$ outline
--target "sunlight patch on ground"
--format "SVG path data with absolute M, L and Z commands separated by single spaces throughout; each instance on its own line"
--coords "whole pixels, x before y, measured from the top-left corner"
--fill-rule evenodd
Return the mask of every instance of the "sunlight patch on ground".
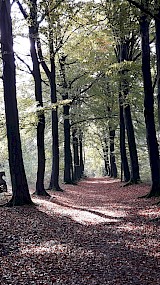
M 154 218 L 160 217 L 160 210 L 156 205 L 154 208 L 150 209 L 139 210 L 138 214 L 145 217 Z
M 100 183 L 105 184 L 110 184 L 120 182 L 120 181 L 116 179 L 117 180 L 99 180 L 89 181 L 85 181 L 86 184 L 102 184 Z
M 126 211 L 116 209 L 112 210 L 104 209 L 104 207 L 95 207 L 97 208 L 93 208 L 93 210 L 103 214 L 107 216 L 115 217 L 116 218 L 121 217 L 125 217 L 127 216 L 125 212 Z
M 39 246 L 31 246 L 24 249 L 22 249 L 21 253 L 24 254 L 30 254 L 28 253 L 34 254 L 38 254 L 53 253 L 64 252 L 66 246 L 63 246 L 63 244 L 58 244 L 54 245 L 53 240 L 50 244 L 46 243 L 46 244 L 47 245 L 43 244 Z
M 70 249 L 70 245 L 63 243 L 61 244 L 54 240 L 49 240 L 49 241 L 42 243 L 38 246 L 34 245 L 28 246 L 25 248 L 24 249 L 22 244 L 21 254 L 24 255 L 33 255 L 48 254 L 55 253 L 56 255 L 59 254 L 65 254 L 65 253 L 70 255 L 71 254 Z M 76 248 L 74 251 L 74 256 L 84 257 L 85 256 L 93 256 L 94 254 L 95 253 L 91 250 L 86 250 L 82 248 Z
M 110 212 L 112 215 L 108 214 L 110 215 L 107 214 L 107 217 L 99 216 L 102 214 L 98 212 L 96 213 L 92 213 L 92 209 L 87 208 L 87 209 L 84 208 L 80 209 L 76 209 L 63 206 L 52 203 L 48 201 L 46 201 L 36 198 L 36 203 L 39 204 L 41 212 L 42 211 L 44 206 L 44 211 L 48 213 L 49 215 L 58 214 L 63 216 L 67 216 L 71 218 L 75 221 L 81 224 L 85 224 L 83 225 L 90 224 L 109 223 L 121 221 L 115 217 L 118 217 L 112 214 L 114 213 L 112 212 Z
M 135 232 L 140 232 L 142 230 L 142 226 L 137 226 L 136 224 L 136 226 L 132 223 L 127 223 L 123 225 L 117 227 L 117 230 L 121 232 L 123 231 L 130 232 L 130 231 Z

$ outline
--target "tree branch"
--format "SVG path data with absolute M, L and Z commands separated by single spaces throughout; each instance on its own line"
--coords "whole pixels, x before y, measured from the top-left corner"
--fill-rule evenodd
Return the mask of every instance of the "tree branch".
M 144 7 L 145 6 L 141 4 L 134 0 L 127 0 L 128 2 L 136 7 L 146 14 L 150 16 L 152 18 L 156 20 L 160 21 L 160 18 L 155 14 L 154 14 L 150 11 Z
M 33 72 L 29 65 L 16 53 L 15 52 L 16 57 L 28 68 L 29 72 L 33 75 Z
M 17 0 L 16 0 L 16 4 L 17 3 L 20 10 L 25 19 L 27 19 L 28 18 L 28 14 L 27 13 L 20 2 Z
M 76 122 L 71 123 L 70 127 L 71 126 L 72 127 L 74 125 L 85 122 L 89 121 L 93 121 L 98 120 L 108 119 L 108 116 L 103 116 L 105 117 L 101 117 L 89 118 L 80 120 Z

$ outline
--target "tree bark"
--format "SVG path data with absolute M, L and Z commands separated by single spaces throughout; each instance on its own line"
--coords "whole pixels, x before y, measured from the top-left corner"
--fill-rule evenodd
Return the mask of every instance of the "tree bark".
M 84 173 L 84 167 L 83 152 L 83 136 L 82 131 L 80 131 L 79 140 L 79 151 L 80 155 L 79 153 L 80 167 L 80 178 L 82 178 Z
M 3 80 L 4 92 L 5 110 L 6 118 L 7 134 L 8 142 L 9 162 L 11 179 L 12 189 L 12 196 L 11 200 L 6 204 L 9 206 L 19 206 L 27 204 L 31 205 L 32 201 L 29 192 L 25 171 L 23 161 L 22 153 L 20 136 L 19 127 L 19 122 L 17 105 L 16 92 L 16 85 L 15 66 L 13 48 L 12 24 L 11 20 L 10 11 L 10 0 L 0 1 L 0 19 L 1 41 L 1 47 L 3 67 Z
M 105 175 L 110 176 L 110 172 L 109 161 L 109 155 L 108 157 L 109 149 L 107 144 L 107 140 L 108 139 L 104 138 L 103 145 L 102 144 L 103 152 L 104 161 L 105 171 Z
M 70 113 L 70 105 L 68 104 L 63 106 L 64 125 L 64 182 L 67 184 L 73 184 L 72 178 L 71 175 L 72 167 L 72 163 L 71 156 L 72 158 L 71 149 L 70 128 L 70 121 L 69 117 Z M 68 85 L 66 79 L 65 68 L 65 64 L 66 56 L 62 56 L 59 61 L 60 65 L 60 74 L 62 78 L 62 85 L 64 94 L 62 95 L 62 99 L 65 100 L 69 99 L 68 98 L 68 89 L 67 91 Z
M 79 153 L 78 144 L 77 131 L 75 128 L 72 132 L 73 142 L 73 149 L 74 165 L 74 182 L 77 182 L 79 179 Z
M 138 157 L 136 145 L 134 131 L 131 115 L 130 105 L 128 103 L 124 108 L 125 119 L 125 123 L 127 132 L 128 142 L 130 156 L 131 166 L 131 173 L 130 182 L 136 184 L 140 182 L 139 165 L 138 161 Z
M 52 190 L 58 191 L 60 190 L 59 181 L 59 146 L 58 127 L 58 109 L 56 106 L 56 108 L 52 110 L 52 166 L 51 177 L 49 187 L 49 189 L 54 189 Z M 51 95 L 51 103 L 56 103 L 57 101 L 56 92 L 55 73 L 55 67 L 54 65 L 54 69 L 50 75 L 50 79 Z
M 37 36 L 37 39 L 38 53 L 41 64 L 49 80 L 50 86 L 50 91 L 51 103 L 56 104 L 57 102 L 56 80 L 55 56 L 54 50 L 53 39 L 53 33 L 51 25 L 51 20 L 49 17 L 49 12 L 48 10 L 48 15 L 49 35 L 49 42 L 50 62 L 50 71 L 43 57 L 40 39 Z M 58 108 L 56 105 L 52 110 L 52 166 L 50 182 L 48 189 L 58 191 L 64 191 L 60 188 L 59 183 L 59 144 L 58 123 Z
M 121 162 L 122 166 L 121 171 L 122 172 L 123 170 L 124 174 L 124 181 L 126 182 L 130 181 L 130 172 L 128 162 L 126 150 L 125 139 L 125 127 L 123 111 L 123 104 L 122 95 L 120 91 L 119 96 L 119 103 L 120 121 L 120 146 Z M 122 173 L 121 173 L 121 177 L 122 177 Z
M 136 145 L 135 138 L 134 130 L 132 121 L 130 105 L 126 102 L 127 96 L 128 98 L 129 88 L 129 84 L 127 78 L 127 70 L 122 70 L 121 75 L 121 88 L 120 92 L 124 93 L 122 94 L 123 99 L 123 112 L 125 125 L 127 133 L 128 143 L 130 156 L 131 168 L 130 179 L 130 183 L 128 184 L 136 184 L 140 182 L 139 165 L 138 161 L 138 157 Z M 129 60 L 129 54 L 130 54 L 129 50 L 129 46 L 126 42 L 122 42 L 121 45 L 120 62 L 122 62 L 125 60 Z
M 114 148 L 114 142 L 115 134 L 115 130 L 112 130 L 111 127 L 109 131 L 110 141 L 110 164 L 111 172 L 110 176 L 114 178 L 117 178 L 117 168 L 115 159 Z
M 156 39 L 156 51 L 157 67 L 157 88 L 158 92 L 157 96 L 158 108 L 158 116 L 159 130 L 160 133 L 160 4 L 158 2 L 160 1 L 155 0 L 155 5 L 156 11 L 158 11 L 157 15 L 159 19 L 158 21 L 156 18 L 155 23 Z
M 36 40 L 38 33 L 37 12 L 37 0 L 30 0 L 30 18 L 31 26 L 29 26 L 30 51 L 33 65 L 33 74 L 35 85 L 35 98 L 38 104 L 37 108 L 38 107 L 43 107 L 42 92 L 42 82 L 39 63 L 36 48 Z M 37 175 L 36 186 L 36 190 L 35 194 L 45 196 L 49 196 L 49 194 L 45 191 L 44 186 L 45 163 L 45 149 L 44 138 L 45 124 L 45 120 L 44 111 L 37 111 L 38 120 L 37 131 L 37 144 L 38 164 Z
M 68 184 L 72 184 L 73 182 L 71 178 L 71 152 L 70 143 L 71 145 L 70 138 L 70 128 L 69 115 L 69 111 L 70 107 L 69 105 L 65 105 L 63 108 L 64 120 L 64 182 Z M 69 98 L 63 97 L 63 99 L 67 99 Z
M 152 84 L 150 66 L 150 57 L 149 34 L 149 22 L 147 16 L 148 15 L 142 14 L 141 17 L 140 22 L 142 50 L 142 68 L 144 87 L 144 113 L 146 128 L 146 134 L 149 156 L 151 172 L 152 185 L 150 193 L 146 196 L 149 197 L 156 196 L 160 196 L 160 180 L 159 157 L 159 153 L 157 140 L 156 133 L 154 117 L 154 100 Z

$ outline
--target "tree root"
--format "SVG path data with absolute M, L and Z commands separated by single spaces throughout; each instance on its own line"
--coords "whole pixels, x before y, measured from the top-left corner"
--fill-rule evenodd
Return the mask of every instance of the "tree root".
M 155 187 L 156 186 L 152 186 L 150 192 L 148 194 L 141 196 L 137 197 L 140 198 L 149 198 L 156 197 L 160 197 L 160 191 L 159 186 Z
M 57 189 L 56 187 L 50 188 L 50 187 L 46 190 L 48 190 L 56 192 L 64 192 L 64 190 L 63 189 L 59 187 Z
M 130 180 L 123 185 L 123 187 L 127 187 L 131 185 L 134 185 L 137 184 L 135 185 L 140 184 L 143 182 L 141 180 L 137 180 L 135 181 L 131 179 L 132 180 Z
M 44 190 L 44 191 L 40 193 L 36 193 L 38 192 L 36 191 L 31 195 L 37 196 L 50 197 L 52 196 Z
M 3 205 L 0 205 L 2 207 L 7 207 L 11 208 L 9 207 L 24 206 L 33 206 L 36 204 L 31 200 L 30 199 L 25 201 L 23 199 L 22 201 L 18 200 L 14 201 L 16 200 L 12 197 L 10 201 L 9 201 Z

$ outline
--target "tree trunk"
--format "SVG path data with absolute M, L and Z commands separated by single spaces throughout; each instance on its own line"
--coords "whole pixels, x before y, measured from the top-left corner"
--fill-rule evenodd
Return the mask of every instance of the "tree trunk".
M 115 159 L 114 148 L 114 142 L 115 134 L 115 130 L 112 130 L 111 127 L 109 131 L 110 139 L 110 162 L 111 172 L 110 176 L 114 178 L 117 178 L 117 168 Z
M 41 64 L 49 80 L 50 86 L 50 91 L 51 103 L 56 104 L 57 102 L 56 81 L 55 59 L 55 55 L 53 41 L 53 33 L 51 23 L 50 14 L 48 10 L 48 21 L 49 39 L 49 43 L 50 63 L 50 71 L 44 59 L 42 52 L 41 43 L 39 37 L 37 37 L 37 41 L 38 53 Z M 52 189 L 56 191 L 64 191 L 60 188 L 59 183 L 59 144 L 58 123 L 58 108 L 56 105 L 56 107 L 52 109 L 52 166 L 50 182 L 49 187 L 48 189 Z
M 131 172 L 130 183 L 128 184 L 136 184 L 140 182 L 139 166 L 138 159 L 136 144 L 135 139 L 134 130 L 132 121 L 130 105 L 127 103 L 126 105 L 126 98 L 128 97 L 129 91 L 129 84 L 127 78 L 127 70 L 122 70 L 121 75 L 121 91 L 123 94 L 123 112 L 125 125 L 127 133 L 128 143 L 130 156 L 131 168 Z M 126 42 L 122 42 L 121 44 L 121 48 L 120 61 L 122 62 L 125 60 L 129 60 L 128 56 L 129 52 L 129 47 Z
M 122 109 L 124 110 L 125 122 L 127 133 L 129 149 L 131 165 L 131 175 L 130 179 L 131 183 L 132 183 L 136 184 L 140 182 L 139 166 L 138 159 L 136 144 L 135 139 L 134 130 L 131 115 L 130 105 L 128 104 Z
M 82 132 L 80 132 L 79 139 L 79 148 L 80 156 L 79 154 L 80 164 L 80 178 L 82 178 L 84 173 L 84 167 L 83 152 L 83 145 L 82 140 L 83 142 L 83 137 Z
M 158 116 L 159 130 L 160 133 L 160 21 L 159 22 L 156 18 L 155 23 L 156 39 L 156 50 L 157 66 L 157 88 L 158 92 L 157 96 L 158 106 Z M 158 2 L 160 1 L 156 0 L 155 1 L 155 7 L 157 12 L 158 10 L 158 13 L 156 14 L 159 19 L 160 19 L 160 6 Z
M 160 196 L 160 182 L 159 159 L 159 153 L 157 140 L 155 127 L 154 114 L 154 101 L 152 84 L 150 66 L 150 57 L 149 34 L 149 22 L 147 16 L 144 14 L 142 14 L 140 22 L 141 33 L 142 43 L 142 68 L 144 87 L 144 113 L 146 128 L 146 134 L 149 156 L 151 172 L 152 185 L 150 193 L 146 196 L 149 197 L 156 196 Z
M 69 113 L 70 107 L 69 105 L 65 105 L 63 108 L 64 120 L 64 182 L 68 184 L 72 184 L 73 182 L 71 176 L 71 163 L 72 165 L 71 156 L 71 152 L 70 143 L 71 145 L 70 138 L 70 130 Z M 64 99 L 68 99 L 68 96 L 64 97 L 62 98 Z
M 120 146 L 121 162 L 122 166 L 121 171 L 121 176 L 122 174 L 122 170 L 124 173 L 124 181 L 127 182 L 130 180 L 130 174 L 128 162 L 126 150 L 125 141 L 125 127 L 123 111 L 123 104 L 121 92 L 119 94 L 119 102 L 120 118 Z M 122 180 L 122 175 L 121 178 Z
M 43 107 L 42 94 L 42 83 L 40 69 L 38 58 L 35 45 L 38 32 L 37 15 L 37 0 L 31 0 L 30 3 L 30 16 L 32 25 L 29 28 L 30 50 L 33 66 L 33 74 L 35 85 L 35 98 L 38 103 L 38 107 Z M 36 190 L 35 194 L 39 195 L 48 196 L 50 195 L 45 191 L 44 186 L 45 163 L 45 151 L 44 138 L 45 124 L 45 120 L 44 111 L 37 111 L 38 120 L 37 131 L 37 142 L 38 164 L 37 175 L 36 186 Z
M 64 125 L 64 182 L 68 184 L 73 184 L 72 178 L 71 175 L 72 167 L 72 163 L 71 156 L 72 158 L 71 149 L 70 130 L 70 121 L 69 117 L 70 113 L 70 105 L 68 104 L 63 106 Z M 63 54 L 59 60 L 60 68 L 60 73 L 62 80 L 62 84 L 64 95 L 62 95 L 62 99 L 65 100 L 69 99 L 68 98 L 68 89 L 67 91 L 68 85 L 66 79 L 65 62 L 66 58 Z
M 17 105 L 16 94 L 16 87 L 15 68 L 13 48 L 12 25 L 11 21 L 10 12 L 10 0 L 0 1 L 0 19 L 1 41 L 1 46 L 3 66 L 3 78 L 4 94 L 5 108 L 6 118 L 7 134 L 8 142 L 9 162 L 13 196 L 7 205 L 10 206 L 19 206 L 27 204 L 32 204 L 31 198 L 29 192 L 23 161 L 19 128 L 19 122 Z
M 79 179 L 79 156 L 78 143 L 78 139 L 76 135 L 77 131 L 75 128 L 72 132 L 73 142 L 73 149 L 74 165 L 74 182 L 77 182 Z
M 52 169 L 50 182 L 49 189 L 52 189 L 56 191 L 62 191 L 62 190 L 59 185 L 59 143 L 58 124 L 58 107 L 54 107 L 56 108 L 52 109 Z M 52 62 L 51 67 L 52 65 L 50 76 L 51 97 L 51 103 L 57 103 L 56 88 L 55 69 L 55 65 L 54 58 L 51 58 Z
M 103 147 L 103 151 L 104 161 L 105 171 L 105 175 L 110 176 L 110 172 L 109 161 L 108 153 L 109 151 L 107 143 L 107 139 L 105 138 L 104 137 Z

